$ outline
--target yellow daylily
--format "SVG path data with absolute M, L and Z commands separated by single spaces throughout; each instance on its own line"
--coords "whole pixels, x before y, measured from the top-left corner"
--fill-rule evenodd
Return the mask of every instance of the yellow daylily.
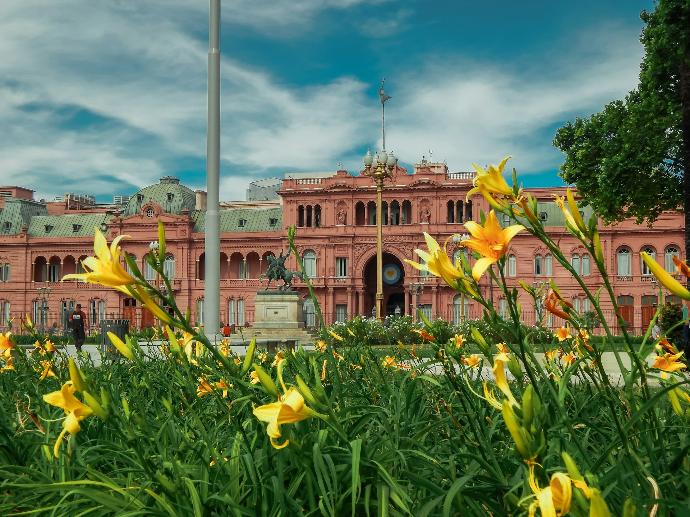
M 257 372 L 255 371 L 251 371 L 249 377 L 250 375 L 250 383 L 253 384 L 259 384 L 260 382 L 260 380 Z
M 456 348 L 460 348 L 462 347 L 464 343 L 464 339 L 462 335 L 460 334 L 458 334 L 454 336 L 453 341 Z
M 503 170 L 510 156 L 505 156 L 497 166 L 492 164 L 487 166 L 485 169 L 473 163 L 473 166 L 477 173 L 473 181 L 473 187 L 467 194 L 466 199 L 478 192 L 483 195 L 492 207 L 501 209 L 501 205 L 495 196 L 499 195 L 504 196 L 511 196 L 514 190 L 508 185 L 503 176 Z
M 281 361 L 285 360 L 285 355 L 282 351 L 278 351 L 274 357 L 274 359 L 271 365 L 272 367 L 276 367 Z
M 575 362 L 577 358 L 576 357 L 572 352 L 567 352 L 569 353 L 564 354 L 561 356 L 561 360 L 566 366 L 570 366 L 571 365 Z
M 679 360 L 683 353 L 682 351 L 676 354 L 665 353 L 664 355 L 660 355 L 656 356 L 652 368 L 653 368 L 672 373 L 683 369 L 687 368 L 687 365 Z
M 319 352 L 323 352 L 325 351 L 327 346 L 325 342 L 322 340 L 317 340 L 314 345 L 315 349 Z
M 52 368 L 53 364 L 49 361 L 45 360 L 40 362 L 40 365 L 42 369 L 41 374 L 38 381 L 42 381 L 48 377 L 56 377 L 56 375 Z
M 529 506 L 529 517 L 533 517 L 538 506 L 542 517 L 554 517 L 566 515 L 570 510 L 572 499 L 572 486 L 573 482 L 567 474 L 560 472 L 552 474 L 549 486 L 540 489 L 534 477 L 532 465 L 530 468 L 530 485 L 537 499 Z
M 391 356 L 385 356 L 381 364 L 385 367 L 395 367 L 397 366 L 397 362 L 395 358 Z
M 135 280 L 126 270 L 123 266 L 120 260 L 121 250 L 119 246 L 120 240 L 129 236 L 121 235 L 113 239 L 109 248 L 105 237 L 99 229 L 95 229 L 94 252 L 95 256 L 90 256 L 83 260 L 82 264 L 86 272 L 65 275 L 61 280 L 80 280 L 85 282 L 98 284 L 115 288 L 123 292 L 128 293 L 125 287 L 134 284 Z
M 671 275 L 647 253 L 641 250 L 640 255 L 643 260 L 652 273 L 662 285 L 672 293 L 686 300 L 690 300 L 690 291 L 687 289 Z
M 494 358 L 493 372 L 496 380 L 496 385 L 506 397 L 510 404 L 518 407 L 518 403 L 513 395 L 508 384 L 505 372 L 505 364 L 510 361 L 510 357 L 504 353 L 499 353 Z
M 559 352 L 557 349 L 553 349 L 545 352 L 545 359 L 549 362 L 550 362 L 554 361 Z
M 0 355 L 5 357 L 9 357 L 11 352 L 15 347 L 14 343 L 10 340 L 11 332 L 8 331 L 4 334 L 0 333 Z
M 229 388 L 233 386 L 232 384 L 228 385 L 224 380 L 222 380 L 214 384 L 216 389 L 222 390 L 223 398 L 227 398 Z
M 132 349 L 129 345 L 125 343 L 114 333 L 109 331 L 107 335 L 111 342 L 122 355 L 129 360 L 133 362 L 134 358 Z
M 343 341 L 343 337 L 338 334 L 332 330 L 330 329 L 328 329 L 328 333 L 335 339 L 338 341 Z
M 566 340 L 571 337 L 570 331 L 565 327 L 560 327 L 556 332 L 556 336 L 559 342 L 562 342 Z
M 13 363 L 14 359 L 11 355 L 7 355 L 5 360 L 5 364 L 1 369 L 0 367 L 0 372 L 3 371 L 15 371 L 15 369 Z
M 447 251 L 448 239 L 442 249 L 438 243 L 432 236 L 425 232 L 424 234 L 427 250 L 415 249 L 415 253 L 419 256 L 422 261 L 421 263 L 413 260 L 405 259 L 405 262 L 420 271 L 426 271 L 435 276 L 441 278 L 450 286 L 455 288 L 459 282 L 463 282 L 468 290 L 473 291 L 468 283 L 461 265 L 455 265 L 449 257 Z
M 199 385 L 197 388 L 197 396 L 200 397 L 204 396 L 213 392 L 213 388 L 209 382 L 204 378 L 199 378 Z
M 280 396 L 277 402 L 263 405 L 254 409 L 253 414 L 261 421 L 268 423 L 267 432 L 270 438 L 271 444 L 274 448 L 279 449 L 283 448 L 289 444 L 289 440 L 285 440 L 282 444 L 276 441 L 282 437 L 280 426 L 284 424 L 295 423 L 309 418 L 315 415 L 315 412 L 306 405 L 303 397 L 296 388 L 292 387 Z
M 481 257 L 474 265 L 472 269 L 472 275 L 476 282 L 488 268 L 507 253 L 509 242 L 525 227 L 521 225 L 514 225 L 503 228 L 498 223 L 494 210 L 491 209 L 483 226 L 473 221 L 469 221 L 464 225 L 467 230 L 473 237 L 462 241 L 461 245 L 469 248 L 479 253 Z
M 44 401 L 51 405 L 62 408 L 65 412 L 67 416 L 63 423 L 63 429 L 56 441 L 53 452 L 55 457 L 59 457 L 59 449 L 66 433 L 74 435 L 80 431 L 80 422 L 92 414 L 94 410 L 77 399 L 74 395 L 76 388 L 69 381 L 62 385 L 60 390 L 47 394 L 43 396 Z
M 569 187 L 566 191 L 566 196 L 565 200 L 562 196 L 555 196 L 555 202 L 562 212 L 566 222 L 566 226 L 571 233 L 583 240 L 588 232 L 588 230 L 581 216 L 573 195 L 572 191 Z
M 280 444 L 276 441 L 282 436 L 280 426 L 284 424 L 295 423 L 316 416 L 321 416 L 306 405 L 302 394 L 294 387 L 287 388 L 284 382 L 282 374 L 285 362 L 280 360 L 277 367 L 277 376 L 283 390 L 283 395 L 278 395 L 278 401 L 260 406 L 254 409 L 253 414 L 261 421 L 268 423 L 267 430 L 272 446 L 277 449 L 283 448 L 289 444 L 289 439 Z
M 489 387 L 485 380 L 483 383 L 483 389 L 485 398 L 490 405 L 499 410 L 502 410 L 502 404 L 498 400 L 495 395 L 492 388 Z
M 462 358 L 462 360 L 463 364 L 471 368 L 479 366 L 482 361 L 481 355 L 477 354 L 472 354 L 472 355 L 465 357 Z
M 223 357 L 227 357 L 229 356 L 231 351 L 229 342 L 227 339 L 223 339 L 220 344 L 219 347 L 219 352 Z

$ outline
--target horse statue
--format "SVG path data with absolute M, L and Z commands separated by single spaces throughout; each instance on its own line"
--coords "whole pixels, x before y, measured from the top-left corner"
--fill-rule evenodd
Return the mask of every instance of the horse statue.
M 295 271 L 289 271 L 285 265 L 285 263 L 289 255 L 284 255 L 282 250 L 279 256 L 269 255 L 267 256 L 268 264 L 266 272 L 260 275 L 259 279 L 262 280 L 267 277 L 268 283 L 265 290 L 268 290 L 272 281 L 283 280 L 283 284 L 277 288 L 282 291 L 286 291 L 292 289 L 292 282 L 295 277 L 303 279 L 302 273 Z

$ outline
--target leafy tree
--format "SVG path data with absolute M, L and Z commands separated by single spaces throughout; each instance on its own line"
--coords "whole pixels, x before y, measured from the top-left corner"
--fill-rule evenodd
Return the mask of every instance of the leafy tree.
M 575 184 L 578 190 L 606 222 L 616 222 L 628 217 L 635 217 L 638 222 L 646 221 L 651 224 L 662 211 L 683 207 L 685 212 L 685 237 L 686 257 L 690 257 L 690 174 L 683 174 L 690 160 L 690 0 L 659 0 L 653 12 L 642 11 L 641 18 L 646 24 L 640 37 L 646 51 L 641 66 L 639 86 L 623 99 L 611 102 L 599 113 L 570 122 L 556 132 L 554 144 L 567 155 L 560 174 L 566 182 Z

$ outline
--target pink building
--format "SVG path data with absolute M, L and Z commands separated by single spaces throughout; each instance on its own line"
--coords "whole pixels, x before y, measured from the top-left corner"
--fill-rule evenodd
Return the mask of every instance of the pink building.
M 121 293 L 95 285 L 73 282 L 58 282 L 64 274 L 80 271 L 80 259 L 92 253 L 94 226 L 102 229 L 110 240 L 121 233 L 132 237 L 123 241 L 123 249 L 134 256 L 142 271 L 153 282 L 159 280 L 143 259 L 157 237 L 157 221 L 162 219 L 167 229 L 167 268 L 180 307 L 189 307 L 196 322 L 202 320 L 204 287 L 204 193 L 190 190 L 173 177 L 164 177 L 156 184 L 142 188 L 123 205 L 94 205 L 67 200 L 64 204 L 34 202 L 32 191 L 18 187 L 0 187 L 0 329 L 29 313 L 40 326 L 63 328 L 68 312 L 79 302 L 87 312 L 92 328 L 104 319 L 125 317 L 138 327 L 155 324 L 152 315 Z M 371 178 L 340 172 L 289 174 L 281 181 L 278 199 L 225 203 L 221 213 L 221 321 L 242 325 L 252 325 L 254 294 L 264 287 L 257 277 L 266 269 L 266 256 L 286 249 L 286 227 L 297 225 L 297 243 L 307 271 L 313 282 L 327 323 L 372 313 L 376 286 L 375 267 L 376 257 L 375 190 Z M 414 314 L 417 308 L 430 317 L 441 317 L 453 321 L 480 316 L 479 308 L 453 292 L 436 278 L 424 276 L 402 261 L 414 257 L 413 249 L 425 246 L 422 233 L 427 231 L 440 242 L 464 230 L 462 222 L 478 218 L 479 210 L 489 211 L 480 195 L 465 203 L 466 192 L 471 188 L 473 172 L 449 172 L 445 164 L 422 162 L 410 173 L 399 167 L 384 189 L 384 307 L 388 314 Z M 602 242 L 612 283 L 625 320 L 637 332 L 651 319 L 656 301 L 655 283 L 640 260 L 639 251 L 648 250 L 672 272 L 674 254 L 683 258 L 683 214 L 665 212 L 651 228 L 628 221 L 601 229 Z M 512 242 L 506 273 L 511 284 L 521 280 L 534 285 L 554 279 L 564 294 L 582 313 L 591 309 L 581 290 L 536 239 L 521 233 Z M 539 215 L 571 261 L 594 290 L 603 284 L 587 253 L 564 228 L 562 214 L 553 202 L 553 195 L 564 189 L 530 189 L 539 201 Z M 530 325 L 540 318 L 542 311 L 523 295 L 523 320 Z M 483 287 L 500 311 L 506 308 L 499 289 L 483 279 Z M 308 325 L 314 325 L 314 313 L 302 282 L 295 283 L 305 298 L 305 317 Z M 603 304 L 608 319 L 615 328 L 611 305 Z M 545 315 L 542 323 L 555 326 L 561 323 Z M 452 254 L 462 252 L 452 242 Z

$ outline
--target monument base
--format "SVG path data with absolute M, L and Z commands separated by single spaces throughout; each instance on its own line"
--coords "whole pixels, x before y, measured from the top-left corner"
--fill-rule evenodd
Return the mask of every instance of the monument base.
M 270 329 L 299 329 L 304 328 L 302 305 L 301 297 L 297 291 L 266 290 L 257 292 L 255 300 L 255 311 L 253 327 L 257 330 Z

